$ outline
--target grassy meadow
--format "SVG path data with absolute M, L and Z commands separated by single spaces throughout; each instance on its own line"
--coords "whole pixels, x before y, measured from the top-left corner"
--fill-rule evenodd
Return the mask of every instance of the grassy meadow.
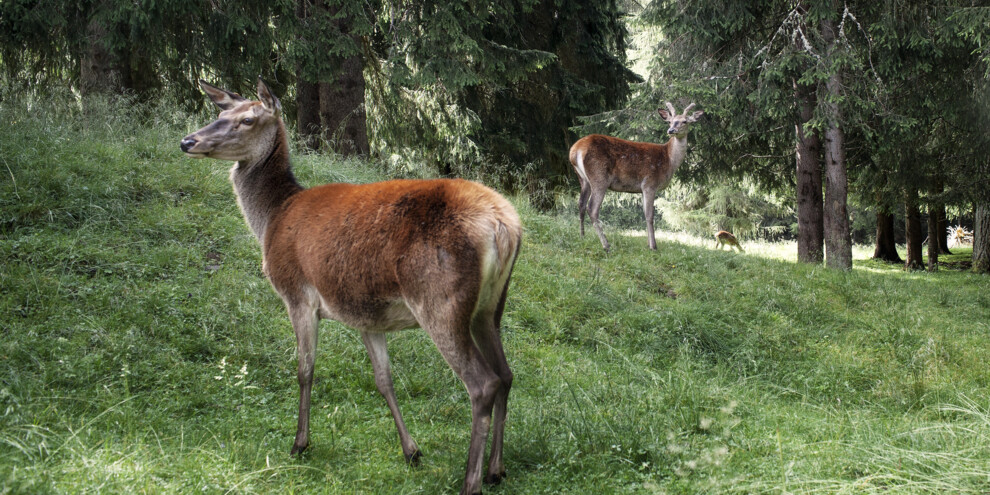
M 290 457 L 298 402 L 294 337 L 282 303 L 260 272 L 260 249 L 239 214 L 228 179 L 229 162 L 188 159 L 177 150 L 180 138 L 209 119 L 162 108 L 113 109 L 113 105 L 78 108 L 41 101 L 0 103 L 0 493 L 457 493 L 463 476 L 470 425 L 468 394 L 421 330 L 391 334 L 389 347 L 400 407 L 424 455 L 420 467 L 406 467 L 390 414 L 376 387 L 359 334 L 328 320 L 321 325 L 309 450 L 300 458 Z M 531 210 L 525 197 L 514 197 L 526 231 L 504 318 L 503 341 L 516 378 L 509 401 L 505 456 L 509 478 L 487 493 L 986 493 L 990 486 L 990 278 L 952 269 L 913 273 L 868 260 L 870 250 L 857 251 L 854 271 L 847 273 L 794 264 L 795 245 L 743 242 L 746 254 L 713 250 L 713 240 L 659 233 L 659 252 L 648 251 L 644 234 L 606 227 L 613 253 L 604 253 L 592 231 L 580 238 L 574 207 L 547 214 Z M 382 165 L 295 153 L 295 172 L 306 186 L 331 181 L 368 182 L 386 177 Z M 967 250 L 948 261 L 967 259 Z

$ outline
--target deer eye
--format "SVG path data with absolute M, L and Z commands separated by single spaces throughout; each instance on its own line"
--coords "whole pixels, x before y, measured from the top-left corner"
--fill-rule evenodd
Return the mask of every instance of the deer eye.
M 246 118 L 241 121 L 241 124 L 249 126 L 253 124 L 255 121 L 255 119 L 251 118 Z

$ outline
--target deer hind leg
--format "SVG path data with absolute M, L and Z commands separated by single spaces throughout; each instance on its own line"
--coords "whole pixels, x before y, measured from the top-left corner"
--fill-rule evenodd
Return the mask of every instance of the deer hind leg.
M 361 332 L 362 339 L 369 355 L 374 373 L 376 385 L 379 391 L 384 397 L 391 412 L 397 428 L 404 456 L 407 462 L 412 465 L 418 465 L 421 452 L 406 428 L 399 410 L 394 390 L 387 348 L 386 334 L 376 332 Z
M 505 478 L 506 471 L 503 460 L 503 445 L 508 395 L 511 388 L 513 376 L 506 359 L 501 339 L 500 322 L 507 294 L 508 284 L 507 280 L 497 305 L 492 311 L 481 310 L 475 316 L 472 326 L 472 336 L 482 355 L 488 364 L 495 372 L 501 382 L 494 399 L 492 418 L 492 435 L 491 450 L 489 454 L 488 474 L 484 479 L 485 483 L 496 484 Z
M 497 394 L 502 385 L 499 377 L 486 360 L 472 338 L 471 325 L 480 292 L 479 282 L 467 280 L 457 273 L 479 273 L 477 262 L 454 259 L 438 265 L 414 266 L 415 262 L 400 268 L 404 282 L 402 292 L 407 304 L 422 327 L 428 334 L 447 363 L 464 384 L 469 394 L 472 418 L 471 437 L 462 494 L 475 494 L 481 492 L 482 473 L 485 448 L 490 428 L 493 405 Z M 432 273 L 439 276 L 425 278 L 422 273 Z
M 600 208 L 605 194 L 605 190 L 599 190 L 592 188 L 590 194 L 589 214 L 597 234 L 606 253 L 610 250 L 610 246 L 604 234 L 602 225 L 599 218 Z
M 580 185 L 579 206 L 580 234 L 583 238 L 585 234 L 584 222 L 585 224 L 585 216 L 587 209 L 588 201 L 590 194 L 590 186 L 587 181 L 586 181 L 579 176 Z
M 287 303 L 289 314 L 297 340 L 298 370 L 297 376 L 300 389 L 300 403 L 296 437 L 290 454 L 294 455 L 302 452 L 308 447 L 309 423 L 311 398 L 317 342 L 318 319 L 316 307 L 303 303 L 295 304 Z
M 450 321 L 435 321 L 426 325 L 428 333 L 444 358 L 465 385 L 470 397 L 472 419 L 471 436 L 462 495 L 481 493 L 482 471 L 485 449 L 491 424 L 493 407 L 496 396 L 502 387 L 501 381 L 496 373 L 491 368 L 471 338 L 469 328 L 471 316 Z
M 643 210 L 646 223 L 646 227 L 648 238 L 648 244 L 650 249 L 655 250 L 657 249 L 656 245 L 654 227 L 654 209 L 655 191 L 644 189 L 643 192 Z

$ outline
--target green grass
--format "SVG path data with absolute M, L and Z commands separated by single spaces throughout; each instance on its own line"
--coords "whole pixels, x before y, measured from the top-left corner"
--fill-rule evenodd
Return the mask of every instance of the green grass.
M 293 334 L 282 304 L 260 272 L 260 250 L 237 211 L 224 162 L 187 159 L 178 152 L 178 139 L 207 120 L 159 109 L 127 111 L 7 102 L 0 105 L 0 462 L 0 493 L 456 493 L 463 475 L 470 417 L 466 392 L 421 330 L 393 334 L 389 340 L 397 392 L 408 426 L 425 454 L 421 467 L 406 467 L 392 422 L 356 333 L 330 321 L 321 326 L 310 450 L 300 459 L 289 457 L 298 398 Z M 649 252 L 643 235 L 607 228 L 614 252 L 605 254 L 593 233 L 579 238 L 575 211 L 542 214 L 529 209 L 526 198 L 513 198 L 527 228 L 504 320 L 504 343 L 516 378 L 510 399 L 506 443 L 507 480 L 489 493 L 987 492 L 990 469 L 990 278 L 955 270 L 910 273 L 868 260 L 869 250 L 859 249 L 851 273 L 793 264 L 794 244 L 745 243 L 746 254 L 714 251 L 712 241 L 661 233 L 658 252 Z M 303 183 L 376 180 L 382 167 L 365 162 L 296 154 L 296 170 Z

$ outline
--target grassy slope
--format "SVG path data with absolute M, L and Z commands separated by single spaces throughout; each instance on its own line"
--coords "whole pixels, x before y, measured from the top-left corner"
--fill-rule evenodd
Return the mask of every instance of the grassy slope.
M 297 403 L 294 340 L 281 303 L 260 273 L 260 251 L 240 217 L 227 181 L 228 163 L 183 158 L 177 151 L 177 140 L 198 121 L 166 112 L 126 115 L 94 109 L 89 117 L 62 110 L 0 107 L 0 435 L 0 492 L 429 493 L 459 490 L 467 444 L 469 416 L 466 393 L 421 331 L 402 332 L 389 338 L 397 391 L 409 427 L 426 455 L 420 468 L 405 467 L 389 413 L 377 391 L 358 335 L 330 321 L 322 325 L 314 401 L 312 447 L 302 459 L 289 458 Z M 614 254 L 605 255 L 593 235 L 580 239 L 574 212 L 553 216 L 533 212 L 516 199 L 527 230 L 505 318 L 504 339 L 516 380 L 511 396 L 506 451 L 509 479 L 493 493 L 765 491 L 776 492 L 985 491 L 990 473 L 990 279 L 960 272 L 910 273 L 860 260 L 852 274 L 796 265 L 778 255 L 791 247 L 749 245 L 747 255 L 713 251 L 706 242 L 661 241 L 659 253 L 647 251 L 644 238 L 609 231 Z M 374 180 L 375 172 L 363 164 L 301 155 L 294 163 L 303 183 Z

